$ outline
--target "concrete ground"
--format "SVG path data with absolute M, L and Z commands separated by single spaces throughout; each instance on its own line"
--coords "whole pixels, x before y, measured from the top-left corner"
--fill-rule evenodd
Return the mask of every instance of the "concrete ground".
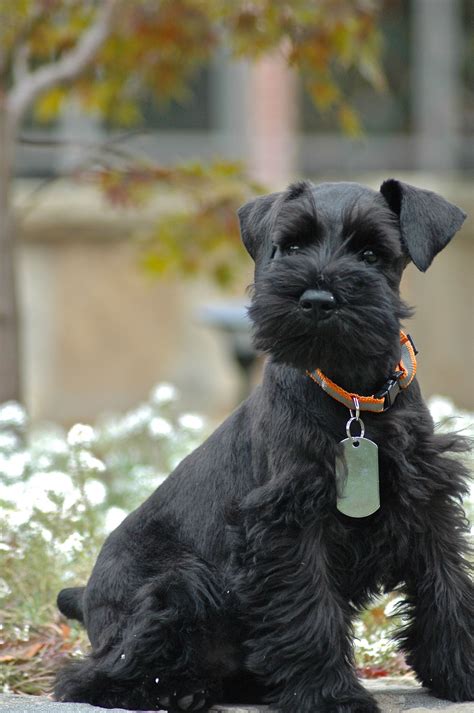
M 404 680 L 400 681 L 386 679 L 382 681 L 366 681 L 365 685 L 373 692 L 383 713 L 402 713 L 406 711 L 413 713 L 428 713 L 442 711 L 446 713 L 474 713 L 474 702 L 456 703 L 438 699 L 428 695 L 426 691 L 411 681 Z M 9 694 L 0 694 L 0 713 L 104 713 L 104 709 L 85 704 L 63 703 L 57 703 L 43 697 L 36 697 L 20 696 Z M 267 706 L 228 706 L 220 704 L 212 708 L 212 713 L 273 713 Z M 108 713 L 124 713 L 123 709 L 114 709 Z

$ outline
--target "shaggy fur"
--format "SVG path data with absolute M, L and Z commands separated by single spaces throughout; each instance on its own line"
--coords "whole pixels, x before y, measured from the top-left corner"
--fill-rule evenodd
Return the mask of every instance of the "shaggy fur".
M 379 444 L 381 509 L 369 517 L 354 520 L 336 511 L 335 459 L 349 413 L 307 377 L 304 371 L 318 367 L 346 390 L 372 395 L 386 380 L 400 359 L 399 328 L 410 312 L 398 294 L 403 269 L 410 260 L 424 271 L 465 220 L 463 212 L 435 194 L 390 179 L 377 192 L 356 184 L 295 184 L 285 191 L 260 198 L 240 209 L 242 237 L 257 266 L 251 309 L 257 347 L 269 354 L 262 385 L 106 540 L 86 587 L 61 591 L 57 604 L 65 614 L 85 622 L 93 653 L 59 672 L 56 699 L 87 702 L 101 706 L 205 712 L 218 698 L 236 702 L 267 701 L 284 713 L 376 713 L 377 705 L 358 679 L 354 670 L 351 621 L 376 593 L 398 587 L 405 595 L 406 624 L 398 639 L 420 681 L 439 696 L 456 701 L 474 700 L 473 589 L 467 557 L 467 525 L 461 504 L 468 474 L 456 454 L 467 447 L 462 437 L 437 434 L 416 380 L 384 414 L 363 413 L 367 437 Z M 309 318 L 298 301 L 307 288 L 330 291 L 337 306 L 327 320 Z

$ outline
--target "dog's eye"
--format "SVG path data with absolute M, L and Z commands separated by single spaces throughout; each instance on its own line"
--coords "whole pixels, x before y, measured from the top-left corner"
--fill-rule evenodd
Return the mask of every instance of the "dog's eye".
M 285 248 L 285 254 L 290 255 L 296 254 L 299 250 L 300 249 L 299 246 L 295 245 L 291 245 Z
M 373 264 L 377 262 L 378 260 L 378 256 L 371 250 L 365 250 L 362 254 L 361 256 L 364 261 L 365 262 L 369 264 Z

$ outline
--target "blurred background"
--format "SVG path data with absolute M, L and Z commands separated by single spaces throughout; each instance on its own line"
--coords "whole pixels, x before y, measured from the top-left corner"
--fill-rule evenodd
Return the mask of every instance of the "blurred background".
M 173 22 L 152 13 L 146 22 L 165 26 L 155 45 L 188 41 L 197 69 L 169 79 L 185 86 L 185 90 L 156 101 L 156 87 L 144 82 L 133 103 L 118 106 L 119 119 L 101 105 L 83 101 L 88 87 L 79 85 L 79 97 L 59 87 L 37 97 L 25 115 L 17 136 L 12 194 L 16 210 L 16 270 L 21 352 L 19 357 L 23 401 L 34 419 L 51 419 L 67 425 L 77 420 L 91 420 L 104 411 L 126 409 L 145 398 L 153 384 L 164 380 L 178 386 L 183 406 L 218 420 L 235 407 L 250 381 L 258 380 L 258 366 L 249 378 L 246 368 L 253 364 L 246 327 L 239 316 L 252 275 L 251 259 L 228 256 L 223 280 L 206 268 L 206 247 L 196 269 L 170 269 L 159 261 L 161 239 L 172 241 L 173 222 L 160 223 L 174 201 L 185 212 L 188 198 L 170 197 L 169 184 L 148 183 L 146 199 L 129 199 L 122 179 L 116 179 L 125 162 L 128 178 L 133 155 L 156 166 L 199 165 L 218 160 L 241 161 L 252 192 L 280 189 L 293 179 L 361 181 L 377 189 L 384 178 L 393 176 L 438 192 L 474 215 L 474 7 L 471 0 L 384 0 L 380 2 L 335 2 L 342 13 L 364 14 L 372 54 L 364 59 L 359 38 L 336 38 L 326 53 L 339 52 L 338 42 L 354 40 L 355 54 L 328 83 L 308 84 L 308 62 L 288 61 L 283 32 L 256 51 L 250 31 L 236 51 L 231 39 L 202 38 L 210 47 L 200 55 L 188 37 L 171 37 Z M 426 394 L 443 393 L 464 408 L 474 408 L 472 304 L 473 219 L 469 217 L 459 235 L 424 276 L 410 265 L 404 280 L 404 296 L 417 313 L 407 326 L 419 349 L 419 378 Z M 268 5 L 243 2 L 231 32 L 260 12 L 264 21 Z M 55 26 L 61 34 L 61 3 L 51 2 Z M 200 3 L 178 3 L 186 17 Z M 334 59 L 315 58 L 315 67 Z M 286 3 L 296 10 L 309 3 Z M 71 36 L 77 41 L 80 17 Z M 111 161 L 109 147 L 119 147 Z M 100 66 L 92 79 L 100 83 Z M 2 11 L 11 17 L 11 2 Z M 338 104 L 339 92 L 347 104 Z M 110 89 L 110 102 L 118 102 Z M 46 3 L 36 2 L 43 13 Z M 185 241 L 181 250 L 192 250 Z

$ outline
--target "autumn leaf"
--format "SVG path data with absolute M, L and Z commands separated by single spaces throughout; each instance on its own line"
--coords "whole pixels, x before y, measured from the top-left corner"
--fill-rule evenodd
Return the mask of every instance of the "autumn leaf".
M 39 651 L 40 651 L 44 648 L 45 644 L 46 643 L 38 642 L 28 648 L 21 656 L 21 658 L 26 660 L 32 658 L 37 655 Z
M 353 138 L 359 138 L 362 134 L 362 129 L 358 113 L 352 108 L 345 103 L 340 106 L 338 113 L 338 118 L 344 132 Z
M 34 112 L 36 117 L 39 121 L 46 122 L 52 121 L 58 114 L 61 110 L 64 102 L 67 97 L 67 91 L 64 87 L 57 86 L 40 97 L 35 106 Z

